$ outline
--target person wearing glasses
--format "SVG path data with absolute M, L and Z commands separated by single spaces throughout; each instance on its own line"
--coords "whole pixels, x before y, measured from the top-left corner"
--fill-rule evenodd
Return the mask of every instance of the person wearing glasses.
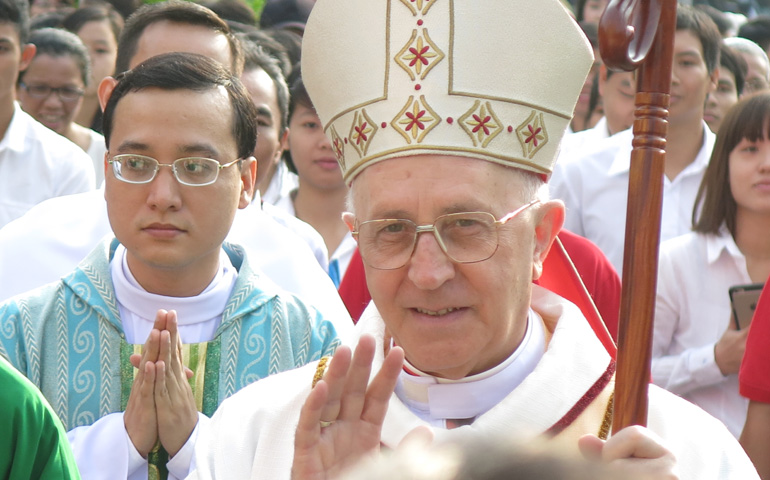
M 419 1 L 317 1 L 308 21 L 303 42 L 302 78 L 350 188 L 349 212 L 343 217 L 358 243 L 372 300 L 356 326 L 356 340 L 340 347 L 332 358 L 258 381 L 224 401 L 196 446 L 196 469 L 190 478 L 331 479 L 359 460 L 393 448 L 420 432 L 437 440 L 500 434 L 527 443 L 540 436 L 559 446 L 656 478 L 717 479 L 758 477 L 736 439 L 719 422 L 682 399 L 651 385 L 649 393 L 648 428 L 629 427 L 606 439 L 612 419 L 615 363 L 576 306 L 533 282 L 543 274 L 544 261 L 565 219 L 564 203 L 548 198 L 547 180 L 593 57 L 589 45 L 559 0 Z M 558 35 L 559 43 L 543 42 Z
M 27 67 L 35 55 L 35 46 L 29 42 L 29 7 L 26 0 L 0 0 L 0 228 L 22 215 L 35 205 L 50 198 L 89 191 L 95 188 L 94 169 L 88 156 L 77 146 L 46 128 L 22 110 L 16 101 L 18 77 Z
M 31 32 L 30 41 L 36 48 L 36 52 L 27 69 L 20 73 L 17 97 L 22 109 L 42 124 L 73 142 L 81 148 L 91 157 L 94 167 L 96 179 L 95 187 L 99 187 L 104 179 L 103 159 L 106 148 L 103 136 L 97 132 L 78 124 L 74 121 L 81 107 L 85 90 L 91 78 L 89 56 L 85 47 L 77 35 L 58 29 L 46 28 Z
M 222 399 L 255 380 L 332 354 L 339 343 L 334 325 L 313 308 L 280 289 L 250 265 L 242 247 L 223 243 L 237 210 L 248 207 L 254 185 L 257 112 L 242 83 L 218 62 L 197 54 L 169 53 L 148 59 L 118 78 L 104 111 L 104 133 L 107 144 L 104 197 L 115 238 L 106 238 L 74 271 L 57 282 L 16 297 L 0 306 L 0 353 L 38 386 L 62 419 L 84 478 L 156 478 L 157 473 L 178 479 L 187 476 L 196 436 Z

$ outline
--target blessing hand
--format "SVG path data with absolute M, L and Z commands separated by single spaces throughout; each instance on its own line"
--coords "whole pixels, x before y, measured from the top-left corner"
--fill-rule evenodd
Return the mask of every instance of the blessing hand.
M 367 387 L 376 345 L 373 337 L 364 334 L 359 341 L 352 359 L 350 349 L 344 345 L 337 350 L 324 377 L 311 392 L 302 407 L 295 437 L 292 480 L 319 480 L 332 478 L 365 456 L 378 452 L 380 443 L 381 431 L 390 398 L 395 388 L 397 379 L 404 360 L 403 350 L 397 346 L 390 349 L 379 372 Z

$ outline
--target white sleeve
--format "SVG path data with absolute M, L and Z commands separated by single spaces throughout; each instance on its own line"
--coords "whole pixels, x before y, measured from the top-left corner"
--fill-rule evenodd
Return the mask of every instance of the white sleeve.
M 112 480 L 123 478 L 130 480 L 146 480 L 148 476 L 148 463 L 135 448 L 125 428 L 122 412 L 106 415 L 90 426 L 78 427 L 69 431 L 67 435 L 83 480 Z M 198 412 L 198 422 L 187 441 L 176 455 L 166 463 L 169 474 L 169 480 L 180 480 L 187 477 L 191 469 L 199 427 L 208 423 L 209 418 Z
M 726 380 L 716 363 L 714 354 L 715 342 L 704 345 L 687 348 L 676 354 L 669 354 L 671 346 L 675 341 L 676 332 L 681 329 L 698 328 L 688 319 L 682 318 L 682 299 L 680 274 L 692 274 L 688 272 L 678 272 L 672 258 L 663 251 L 660 257 L 653 335 L 652 368 L 653 383 L 679 396 L 699 388 L 716 384 Z
M 119 412 L 106 415 L 90 426 L 76 427 L 67 433 L 82 479 L 87 480 L 126 478 L 133 480 L 143 480 L 147 478 L 147 460 L 142 457 L 131 442 L 124 425 L 123 412 Z
M 205 427 L 209 423 L 210 419 L 202 413 L 198 412 L 198 421 L 195 427 L 187 441 L 175 456 L 168 461 L 166 465 L 169 473 L 169 480 L 178 480 L 185 479 L 194 468 L 194 456 L 195 446 L 199 433 L 200 429 Z

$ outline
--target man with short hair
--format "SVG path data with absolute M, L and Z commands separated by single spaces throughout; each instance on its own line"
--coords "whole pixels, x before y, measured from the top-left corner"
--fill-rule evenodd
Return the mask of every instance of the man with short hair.
M 244 54 L 244 70 L 240 77 L 258 110 L 258 140 L 254 155 L 258 164 L 256 186 L 251 208 L 259 209 L 279 223 L 294 232 L 308 243 L 318 262 L 324 269 L 328 271 L 328 253 L 322 237 L 313 227 L 275 206 L 262 195 L 268 193 L 276 199 L 288 194 L 297 184 L 296 175 L 290 172 L 282 160 L 282 143 L 288 134 L 288 106 L 289 90 L 277 60 L 264 51 L 257 41 L 246 35 L 238 35 Z
M 222 403 L 196 449 L 196 472 L 191 478 L 331 478 L 363 456 L 398 446 L 414 429 L 429 430 L 437 439 L 498 433 L 526 441 L 542 435 L 573 451 L 582 450 L 657 478 L 674 478 L 677 466 L 684 479 L 757 478 L 749 461 L 722 424 L 687 402 L 652 385 L 649 390 L 648 429 L 626 428 L 605 442 L 612 420 L 615 363 L 575 306 L 532 282 L 541 277 L 543 262 L 564 220 L 564 204 L 548 199 L 546 182 L 592 59 L 588 44 L 559 0 L 513 0 L 422 2 L 340 0 L 315 4 L 303 41 L 303 78 L 349 184 L 352 211 L 343 217 L 357 239 L 372 300 L 356 326 L 357 346 L 341 347 L 330 362 L 319 362 L 256 382 Z M 542 41 L 559 36 L 556 44 Z
M 691 7 L 679 5 L 677 11 L 677 25 L 674 37 L 672 79 L 663 185 L 661 240 L 665 240 L 691 231 L 694 201 L 716 138 L 703 119 L 706 100 L 717 84 L 721 38 L 715 25 L 708 15 Z M 564 228 L 589 239 L 603 251 L 618 272 L 622 274 L 628 187 L 633 131 L 627 130 L 604 141 L 600 146 L 556 166 L 551 183 L 553 196 L 564 201 L 567 211 Z
M 35 54 L 35 46 L 27 43 L 29 32 L 29 6 L 26 0 L 1 0 L 0 5 L 0 227 L 21 216 L 34 205 L 50 198 L 93 190 L 94 173 L 90 158 L 78 146 L 39 123 L 21 109 L 16 100 L 16 88 L 19 72 L 25 69 Z M 59 91 L 50 91 L 51 95 L 60 95 Z
M 243 85 L 218 62 L 200 55 L 173 53 L 153 57 L 123 74 L 116 83 L 104 110 L 104 133 L 108 148 L 105 193 L 109 220 L 116 238 L 104 241 L 69 275 L 58 282 L 20 296 L 0 306 L 2 331 L 16 333 L 0 339 L 0 352 L 40 387 L 66 425 L 83 477 L 92 478 L 108 472 L 116 478 L 145 478 L 149 470 L 168 468 L 173 479 L 186 477 L 198 429 L 223 399 L 253 381 L 334 352 L 338 342 L 334 325 L 311 307 L 279 289 L 252 268 L 241 247 L 223 244 L 237 209 L 248 207 L 255 179 L 256 110 Z
M 0 301 L 58 279 L 67 274 L 107 235 L 112 235 L 102 190 L 54 199 L 35 207 L 26 215 L 0 230 Z M 303 240 L 256 208 L 238 210 L 227 240 L 245 247 L 252 260 L 269 278 L 288 291 L 297 295 L 320 310 L 326 318 L 333 319 L 338 332 L 343 336 L 353 327 L 348 314 L 331 281 Z M 189 52 L 206 54 L 239 72 L 243 64 L 242 52 L 226 24 L 209 10 L 192 2 L 172 1 L 143 6 L 127 21 L 124 37 L 134 39 L 127 44 L 120 41 L 117 54 L 122 58 L 129 56 L 123 51 L 133 44 L 136 52 L 128 61 L 128 68 L 134 67 L 151 56 L 181 48 Z M 101 84 L 101 98 L 105 103 L 114 82 L 111 78 Z M 147 32 L 152 33 L 154 39 L 151 43 L 142 37 Z

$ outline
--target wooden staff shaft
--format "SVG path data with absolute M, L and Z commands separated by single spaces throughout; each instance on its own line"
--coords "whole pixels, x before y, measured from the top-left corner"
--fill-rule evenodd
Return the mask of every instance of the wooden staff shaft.
M 669 96 L 673 51 L 673 41 L 676 24 L 676 0 L 664 0 L 661 4 L 660 18 L 656 32 L 655 40 L 638 73 L 633 147 L 630 169 L 623 271 L 614 413 L 613 418 L 613 433 L 629 425 L 647 425 L 647 396 L 651 370 L 652 335 L 655 304 L 666 142 Z

